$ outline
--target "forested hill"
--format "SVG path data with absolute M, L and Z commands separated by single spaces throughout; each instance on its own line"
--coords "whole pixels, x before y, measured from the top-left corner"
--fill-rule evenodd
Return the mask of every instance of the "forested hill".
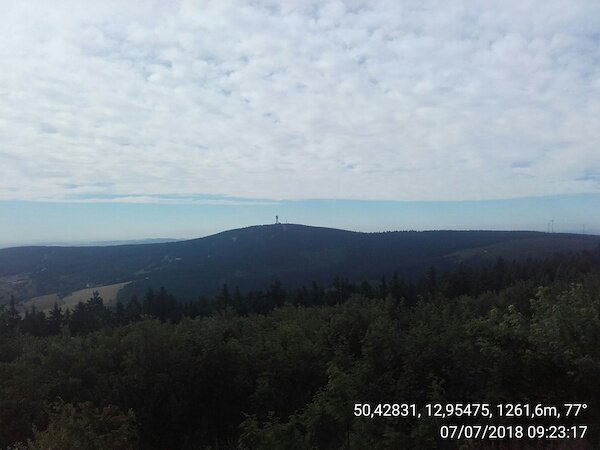
M 337 275 L 351 280 L 378 279 L 384 274 L 395 274 L 408 279 L 420 276 L 432 266 L 442 270 L 450 269 L 460 263 L 477 264 L 502 257 L 507 260 L 546 256 L 556 252 L 576 251 L 594 248 L 600 244 L 600 237 L 571 234 L 497 231 L 449 231 L 362 233 L 334 229 L 288 224 L 276 224 L 237 229 L 194 240 L 142 245 L 128 245 L 105 247 L 20 247 L 0 250 L 0 302 L 6 303 L 12 293 L 20 300 L 51 293 L 65 294 L 82 288 L 129 282 L 122 294 L 142 293 L 149 287 L 165 287 L 182 300 L 194 299 L 201 295 L 214 295 L 224 283 L 246 290 L 263 288 L 276 278 L 286 286 L 305 285 L 313 281 L 328 283 Z

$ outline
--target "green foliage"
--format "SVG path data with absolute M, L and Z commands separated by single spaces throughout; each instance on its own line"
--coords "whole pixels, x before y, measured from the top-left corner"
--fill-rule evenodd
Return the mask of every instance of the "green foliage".
M 570 402 L 569 398 L 575 398 L 585 402 L 591 399 L 600 399 L 600 328 L 600 291 L 594 286 L 585 286 L 581 284 L 574 284 L 561 291 L 554 291 L 550 288 L 540 288 L 532 304 L 533 311 L 530 328 L 530 337 L 535 351 L 531 356 L 532 364 L 539 365 L 546 364 L 548 377 L 552 377 L 555 391 L 565 402 Z M 600 423 L 599 411 L 595 408 L 595 421 L 589 420 L 593 423 Z
M 102 408 L 96 408 L 90 402 L 74 404 L 58 402 L 50 407 L 48 427 L 42 432 L 36 434 L 34 442 L 28 447 L 34 450 L 76 450 L 80 449 L 97 450 L 111 449 L 116 450 L 128 450 L 136 447 L 138 442 L 135 421 L 135 415 L 131 410 L 126 413 L 121 412 L 116 406 L 109 406 Z
M 396 294 L 412 291 L 396 277 L 359 288 L 364 294 L 353 292 L 352 284 L 338 278 L 331 290 L 316 285 L 299 291 L 299 297 L 274 283 L 263 293 L 244 294 L 224 288 L 211 315 L 180 318 L 174 313 L 186 310 L 173 305 L 166 291 L 153 292 L 146 298 L 145 315 L 137 299 L 117 312 L 110 312 L 96 295 L 68 320 L 65 314 L 50 313 L 51 323 L 63 321 L 59 334 L 44 336 L 23 333 L 4 316 L 0 355 L 0 446 L 28 445 L 34 448 L 230 448 L 257 449 L 352 448 L 453 448 L 438 438 L 436 420 L 403 418 L 367 419 L 354 417 L 353 403 L 410 402 L 514 402 L 554 404 L 581 401 L 590 404 L 582 423 L 599 423 L 600 333 L 600 272 L 591 265 L 585 270 L 556 272 L 560 264 L 544 266 L 534 262 L 516 267 L 502 261 L 485 272 L 462 270 L 453 275 L 429 274 L 410 302 Z M 591 429 L 584 444 L 593 449 L 600 444 L 598 430 Z M 463 280 L 475 294 L 450 295 Z M 94 326 L 70 329 L 64 325 L 79 321 Z M 538 285 L 535 273 L 553 275 Z M 487 289 L 488 283 L 498 283 L 505 289 Z M 258 302 L 241 310 L 248 297 Z

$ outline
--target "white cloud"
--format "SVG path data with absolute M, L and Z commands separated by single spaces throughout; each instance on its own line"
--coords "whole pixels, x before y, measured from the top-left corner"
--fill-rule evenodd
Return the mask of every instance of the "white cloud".
M 391 2 L 121 2 L 41 1 L 11 2 L 0 17 L 0 199 L 49 200 L 119 196 L 130 201 L 199 195 L 268 199 L 332 198 L 418 200 L 483 199 L 600 191 L 600 33 L 600 5 L 597 1 Z

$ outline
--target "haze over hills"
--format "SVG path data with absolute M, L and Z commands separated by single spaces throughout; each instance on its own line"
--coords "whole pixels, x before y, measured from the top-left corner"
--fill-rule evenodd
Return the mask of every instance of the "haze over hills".
M 81 247 L 96 247 L 122 245 L 133 245 L 157 243 L 175 242 L 183 239 L 167 238 L 148 238 L 146 239 L 118 240 L 84 241 L 78 241 L 74 242 L 70 241 L 61 242 L 55 241 L 46 241 L 30 243 L 21 243 L 0 245 L 0 249 L 6 248 L 19 247 L 42 246 L 51 246 L 70 247 L 74 246 Z
M 0 249 L 0 302 L 6 303 L 12 294 L 21 301 L 48 294 L 64 296 L 81 289 L 124 283 L 119 296 L 128 297 L 134 293 L 141 294 L 149 287 L 165 287 L 180 300 L 194 300 L 200 295 L 215 295 L 225 282 L 232 288 L 236 286 L 243 290 L 263 289 L 276 279 L 289 287 L 309 284 L 313 281 L 329 284 L 337 276 L 356 281 L 379 278 L 396 272 L 399 276 L 410 279 L 421 275 L 432 266 L 440 270 L 450 269 L 461 263 L 478 264 L 495 261 L 499 256 L 508 260 L 547 256 L 557 252 L 567 252 L 594 248 L 600 244 L 600 236 L 522 231 L 401 231 L 378 233 L 364 233 L 292 224 L 275 224 L 236 229 L 193 240 L 150 244 L 85 247 L 60 247 L 36 246 Z

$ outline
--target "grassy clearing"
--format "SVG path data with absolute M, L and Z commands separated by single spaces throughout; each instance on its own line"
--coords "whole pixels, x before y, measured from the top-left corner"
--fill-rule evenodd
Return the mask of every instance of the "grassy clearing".
M 65 297 L 59 298 L 58 294 L 51 294 L 35 297 L 23 303 L 25 308 L 31 308 L 31 306 L 35 306 L 37 310 L 46 312 L 52 309 L 55 303 L 64 309 L 67 308 L 73 309 L 79 301 L 85 301 L 92 297 L 93 291 L 98 291 L 100 295 L 104 300 L 105 305 L 112 305 L 116 300 L 118 292 L 130 282 L 120 283 L 83 289 L 76 291 Z

